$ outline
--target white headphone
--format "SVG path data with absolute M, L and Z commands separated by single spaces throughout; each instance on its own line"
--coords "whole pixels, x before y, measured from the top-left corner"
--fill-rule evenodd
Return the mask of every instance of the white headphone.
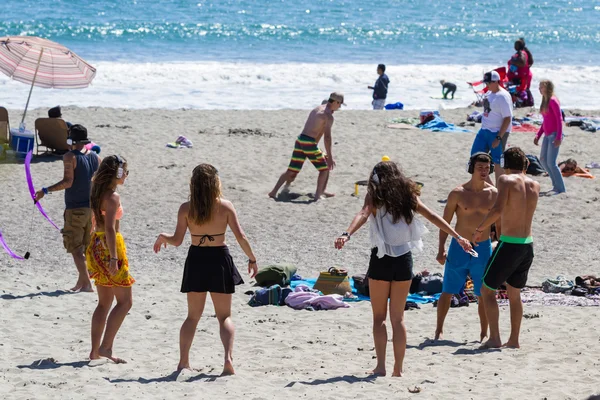
M 119 164 L 117 172 L 117 179 L 121 179 L 125 170 L 123 170 L 124 162 L 119 155 L 115 155 L 116 158 Z

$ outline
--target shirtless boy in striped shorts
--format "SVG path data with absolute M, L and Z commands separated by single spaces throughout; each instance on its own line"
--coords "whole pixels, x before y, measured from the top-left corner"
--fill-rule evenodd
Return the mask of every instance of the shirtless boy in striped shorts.
M 335 167 L 335 163 L 332 153 L 332 147 L 331 128 L 334 121 L 333 112 L 339 109 L 344 102 L 344 97 L 341 93 L 333 92 L 330 96 L 327 102 L 317 107 L 311 111 L 301 134 L 296 140 L 292 156 L 287 170 L 280 177 L 277 183 L 273 189 L 268 195 L 272 198 L 276 198 L 279 190 L 284 183 L 289 184 L 294 181 L 297 175 L 300 171 L 307 157 L 319 172 L 316 191 L 314 198 L 317 202 L 322 196 L 331 197 L 335 194 L 325 192 L 329 175 L 329 171 Z M 318 146 L 319 141 L 324 136 L 326 155 L 321 151 Z

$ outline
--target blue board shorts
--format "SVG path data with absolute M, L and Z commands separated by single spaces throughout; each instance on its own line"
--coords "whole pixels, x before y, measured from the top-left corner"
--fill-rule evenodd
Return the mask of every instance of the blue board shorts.
M 507 139 L 508 132 L 503 136 L 503 140 L 496 148 L 492 148 L 492 145 L 497 135 L 498 137 L 499 132 L 495 132 L 485 129 L 480 129 L 477 134 L 472 145 L 471 154 L 472 155 L 478 152 L 490 153 L 494 164 L 500 165 L 500 162 L 503 151 L 503 147 Z
M 458 294 L 464 286 L 468 275 L 471 277 L 474 285 L 474 292 L 476 296 L 481 296 L 481 289 L 483 277 L 487 264 L 491 256 L 492 252 L 491 240 L 479 242 L 477 246 L 473 249 L 478 253 L 478 257 L 472 257 L 469 253 L 465 252 L 455 239 L 452 239 L 447 254 L 443 282 L 443 293 Z

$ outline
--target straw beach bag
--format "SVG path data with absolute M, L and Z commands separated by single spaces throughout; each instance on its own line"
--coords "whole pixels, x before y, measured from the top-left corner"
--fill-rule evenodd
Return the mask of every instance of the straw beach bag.
M 333 294 L 345 295 L 348 292 L 352 292 L 347 271 L 344 269 L 333 267 L 326 272 L 321 272 L 313 288 L 321 291 L 324 295 Z

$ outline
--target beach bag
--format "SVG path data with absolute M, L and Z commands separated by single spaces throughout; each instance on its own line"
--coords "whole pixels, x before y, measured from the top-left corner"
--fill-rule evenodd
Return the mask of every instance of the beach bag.
M 546 172 L 542 166 L 537 156 L 531 155 L 526 155 L 529 161 L 529 165 L 526 172 L 527 174 L 536 176 L 542 174 Z
M 321 291 L 324 295 L 337 294 L 344 296 L 348 292 L 352 293 L 347 271 L 340 268 L 332 267 L 326 272 L 321 272 L 314 286 L 314 289 Z
M 572 281 L 568 280 L 561 276 L 559 276 L 555 279 L 548 279 L 542 283 L 542 291 L 546 293 L 564 293 L 573 289 L 574 285 Z
M 419 288 L 418 293 L 425 292 L 429 295 L 437 294 L 442 292 L 443 282 L 443 276 L 439 273 L 434 273 L 436 274 L 429 275 L 421 278 L 421 280 L 419 283 Z
M 357 274 L 359 275 L 354 275 L 352 278 L 354 283 L 354 287 L 358 293 L 363 295 L 369 297 L 369 283 L 368 279 L 365 274 Z
M 270 265 L 259 269 L 255 278 L 258 286 L 267 287 L 274 285 L 286 286 L 290 284 L 291 277 L 297 272 L 297 268 L 292 266 L 278 265 Z

